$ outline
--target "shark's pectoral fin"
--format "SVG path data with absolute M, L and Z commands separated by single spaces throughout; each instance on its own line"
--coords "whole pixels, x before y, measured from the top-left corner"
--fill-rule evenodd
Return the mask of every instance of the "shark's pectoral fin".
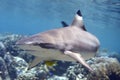
M 39 57 L 35 57 L 35 58 L 32 62 L 31 64 L 30 62 L 29 69 L 35 66 L 39 63 L 40 63 L 41 59 Z
M 91 67 L 86 63 L 84 59 L 79 53 L 75 53 L 70 51 L 66 51 L 63 53 L 69 56 L 77 61 L 83 65 L 91 71 L 93 71 Z

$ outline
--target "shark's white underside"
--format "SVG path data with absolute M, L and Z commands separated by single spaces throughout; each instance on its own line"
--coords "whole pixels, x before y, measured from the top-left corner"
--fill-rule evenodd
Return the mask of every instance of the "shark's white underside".
M 25 50 L 29 53 L 40 58 L 39 60 L 41 61 L 46 60 L 55 60 L 68 61 L 77 61 L 75 60 L 67 55 L 66 55 L 60 51 L 55 49 L 48 49 L 42 48 L 38 46 L 24 45 L 19 45 L 19 47 L 23 49 L 24 50 Z M 90 59 L 90 58 L 95 56 L 96 53 L 92 52 L 82 52 L 78 54 L 82 54 L 81 55 L 85 60 Z

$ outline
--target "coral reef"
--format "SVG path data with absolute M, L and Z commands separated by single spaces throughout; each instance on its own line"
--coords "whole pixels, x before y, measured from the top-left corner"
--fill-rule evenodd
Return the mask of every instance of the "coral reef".
M 115 55 L 117 54 L 113 54 L 116 56 L 106 56 L 107 50 L 98 52 L 102 54 L 103 54 L 101 58 L 100 54 L 99 57 L 92 58 L 86 61 L 93 69 L 94 70 L 93 72 L 89 72 L 85 67 L 80 64 L 76 62 L 68 62 L 56 61 L 57 63 L 57 65 L 56 65 L 51 68 L 49 68 L 46 64 L 46 62 L 41 62 L 36 66 L 28 70 L 29 64 L 34 58 L 35 57 L 31 55 L 24 51 L 23 51 L 20 49 L 15 45 L 16 41 L 20 39 L 21 37 L 25 37 L 24 36 L 13 34 L 0 34 L 0 80 L 120 80 L 120 64 L 116 57 L 118 58 L 120 57 Z M 105 56 L 104 54 L 105 52 Z
M 98 58 L 90 59 L 94 62 L 91 66 L 93 69 L 94 67 L 94 72 L 88 75 L 88 80 L 119 80 L 120 78 L 120 64 L 117 59 L 113 58 L 108 58 L 100 57 L 102 58 Z

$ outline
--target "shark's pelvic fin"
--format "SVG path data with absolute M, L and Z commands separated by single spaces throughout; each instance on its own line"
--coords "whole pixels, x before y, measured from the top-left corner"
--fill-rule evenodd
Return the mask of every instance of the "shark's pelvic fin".
M 86 63 L 84 59 L 80 54 L 81 53 L 75 53 L 70 51 L 66 51 L 63 53 L 69 56 L 77 61 L 83 65 L 87 68 L 90 70 L 88 71 L 93 71 L 93 69 Z
M 35 66 L 39 63 L 41 62 L 39 61 L 43 61 L 38 57 L 34 57 L 36 58 L 31 62 L 33 63 L 30 63 L 29 68 L 30 69 Z

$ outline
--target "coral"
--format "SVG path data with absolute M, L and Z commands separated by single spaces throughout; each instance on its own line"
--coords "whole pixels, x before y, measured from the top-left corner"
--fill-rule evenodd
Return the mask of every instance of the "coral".
M 64 76 L 54 76 L 48 79 L 46 80 L 68 80 L 70 79 Z
M 0 78 L 3 78 L 1 79 L 0 80 L 4 79 L 5 80 L 10 80 L 10 78 L 7 67 L 3 58 L 1 56 L 0 59 Z
M 117 58 L 120 63 L 120 53 L 113 52 L 108 56 L 112 57 Z
M 47 79 L 49 75 L 48 70 L 49 69 L 45 69 L 47 68 L 43 65 L 38 66 L 40 67 L 35 67 L 26 71 L 26 72 L 18 76 L 20 77 L 16 78 L 19 80 L 42 80 Z
M 94 72 L 88 75 L 88 80 L 120 80 L 120 63 L 116 60 L 118 59 L 112 58 L 106 58 L 102 57 L 100 58 L 95 58 L 93 59 L 94 63 L 90 66 L 92 66 L 93 69 L 94 67 Z
M 118 59 L 113 58 L 99 57 L 95 57 L 97 58 L 93 58 L 87 61 L 94 70 L 93 72 L 89 72 L 84 68 L 81 66 L 83 65 L 77 64 L 73 66 L 70 66 L 67 71 L 64 75 L 65 75 L 71 79 L 69 80 L 77 80 L 75 79 L 82 80 L 120 80 L 120 63 L 116 60 Z

